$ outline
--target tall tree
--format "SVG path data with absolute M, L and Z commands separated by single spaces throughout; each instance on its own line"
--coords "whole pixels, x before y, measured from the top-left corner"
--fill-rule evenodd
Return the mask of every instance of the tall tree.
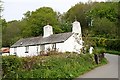
M 75 21 L 76 20 L 80 22 L 81 24 L 83 34 L 84 34 L 84 30 L 87 29 L 88 29 L 88 20 L 86 14 L 87 12 L 90 8 L 88 4 L 80 3 L 77 4 L 69 9 L 66 13 L 64 17 L 64 18 L 68 23 L 68 20 L 70 24 L 71 23 Z
M 22 23 L 20 21 L 14 20 L 15 21 L 11 21 L 6 23 L 1 23 L 6 26 L 3 26 L 2 33 L 3 31 L 2 38 L 2 46 L 4 47 L 8 47 L 12 45 L 14 43 L 19 39 L 21 38 L 22 28 Z
M 59 22 L 58 21 L 56 12 L 54 12 L 52 8 L 48 7 L 42 7 L 40 8 L 35 11 L 31 12 L 27 12 L 25 15 L 25 19 L 27 19 L 27 25 L 23 32 L 23 35 L 26 35 L 23 37 L 36 36 L 44 34 L 43 33 L 43 26 L 47 25 L 48 24 L 52 25 L 55 33 L 57 33 L 62 32 L 62 31 L 59 26 Z

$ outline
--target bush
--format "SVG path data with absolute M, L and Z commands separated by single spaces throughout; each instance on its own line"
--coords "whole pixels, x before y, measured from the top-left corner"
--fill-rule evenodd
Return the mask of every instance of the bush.
M 109 50 L 113 50 L 120 51 L 120 40 L 112 39 L 114 40 L 106 40 L 105 44 L 106 44 L 105 48 Z
M 13 56 L 9 56 L 3 57 L 3 61 L 2 65 L 3 63 L 4 78 L 9 78 L 7 77 L 12 78 L 71 78 L 71 79 L 76 77 L 96 67 L 96 65 L 93 59 L 93 55 L 87 54 L 83 54 L 69 53 L 65 52 L 67 53 L 61 54 L 51 53 L 50 56 L 36 56 L 32 57 L 20 58 Z M 12 73 L 13 72 L 15 73 Z
M 108 50 L 113 50 L 120 51 L 120 40 L 118 39 L 113 39 L 99 38 L 92 38 L 95 42 L 97 47 L 103 47 L 107 49 Z
M 21 58 L 19 58 L 15 56 L 3 56 L 2 59 L 2 65 L 3 73 L 3 77 L 9 78 L 8 77 L 16 78 L 19 70 L 21 69 L 22 63 Z

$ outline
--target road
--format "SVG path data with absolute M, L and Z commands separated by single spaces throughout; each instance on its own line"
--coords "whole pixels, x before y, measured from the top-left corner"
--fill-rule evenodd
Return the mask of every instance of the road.
M 105 54 L 105 56 L 109 62 L 109 63 L 103 66 L 101 66 L 97 68 L 96 68 L 93 70 L 89 72 L 84 74 L 85 75 L 83 75 L 78 78 L 118 78 L 118 56 L 117 55 Z M 120 57 L 120 56 L 119 55 L 119 57 Z

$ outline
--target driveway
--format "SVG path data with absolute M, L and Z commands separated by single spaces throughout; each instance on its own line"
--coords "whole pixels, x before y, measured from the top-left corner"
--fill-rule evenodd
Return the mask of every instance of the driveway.
M 93 70 L 79 77 L 80 78 L 118 78 L 118 56 L 117 55 L 105 54 L 105 56 L 109 62 L 109 63 L 103 66 L 97 67 L 99 68 L 96 68 Z M 119 55 L 119 57 L 120 57 L 120 56 Z

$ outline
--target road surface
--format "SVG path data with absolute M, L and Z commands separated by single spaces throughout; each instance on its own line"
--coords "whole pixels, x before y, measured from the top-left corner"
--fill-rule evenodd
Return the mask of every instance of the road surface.
M 109 62 L 109 63 L 103 66 L 101 66 L 97 68 L 96 68 L 93 70 L 89 72 L 84 74 L 85 75 L 83 75 L 78 78 L 118 78 L 118 56 L 117 55 L 105 54 L 105 56 Z M 120 56 L 119 55 L 119 57 L 120 57 Z

